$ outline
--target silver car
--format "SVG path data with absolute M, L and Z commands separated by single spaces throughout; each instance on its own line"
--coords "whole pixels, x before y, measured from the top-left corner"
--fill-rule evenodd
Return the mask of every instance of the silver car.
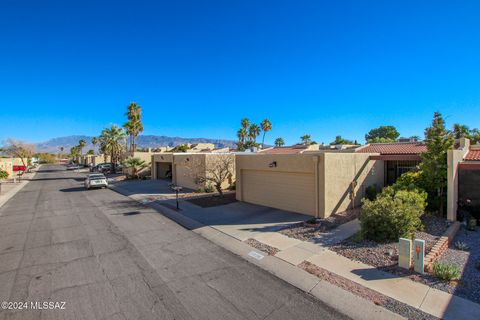
M 87 190 L 91 188 L 104 188 L 108 187 L 108 183 L 107 179 L 104 174 L 96 173 L 94 174 L 89 174 L 86 178 L 84 183 L 85 187 Z

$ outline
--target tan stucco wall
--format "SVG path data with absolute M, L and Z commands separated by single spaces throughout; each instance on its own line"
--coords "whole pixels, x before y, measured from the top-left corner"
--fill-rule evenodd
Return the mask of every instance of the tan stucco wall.
M 174 154 L 173 173 L 173 181 L 176 185 L 195 190 L 205 186 L 205 184 L 199 184 L 195 183 L 195 177 L 205 175 L 205 170 L 206 154 Z
M 324 186 L 323 190 L 325 191 L 323 203 L 325 208 L 321 209 L 326 216 L 347 210 L 349 208 L 361 206 L 361 200 L 365 195 L 365 190 L 368 186 L 376 184 L 379 188 L 383 186 L 384 178 L 383 161 L 373 160 L 369 160 L 370 154 L 344 153 L 325 153 L 321 156 L 324 158 Z
M 454 221 L 456 221 L 457 215 L 458 189 L 458 165 L 463 159 L 469 149 L 467 144 L 465 148 L 457 150 L 449 150 L 447 154 L 447 163 L 448 167 L 447 172 L 447 219 Z
M 205 166 L 206 174 L 207 176 L 212 175 L 213 175 L 212 169 L 215 165 L 220 157 L 229 157 L 233 163 L 232 175 L 230 179 L 225 179 L 222 184 L 222 189 L 226 189 L 236 181 L 235 162 L 235 155 L 233 154 L 218 154 L 213 153 L 209 154 L 205 154 Z
M 13 159 L 11 158 L 0 158 L 0 169 L 7 172 L 9 176 L 9 178 L 12 177 L 13 173 Z
M 272 201 L 272 194 L 267 190 L 262 190 L 265 194 L 265 203 L 271 204 L 275 203 L 276 208 L 297 208 L 293 211 L 309 214 L 313 216 L 327 217 L 334 213 L 341 212 L 352 206 L 358 206 L 365 194 L 365 190 L 367 186 L 375 184 L 383 186 L 383 161 L 369 160 L 370 154 L 338 153 L 319 153 L 317 154 L 276 155 L 254 154 L 238 154 L 236 158 L 237 199 L 242 201 L 244 197 L 244 188 L 249 188 L 242 183 L 242 174 L 254 170 L 262 172 L 273 172 L 284 173 L 284 179 L 295 179 L 294 174 L 311 174 L 314 178 L 314 188 L 305 188 L 302 192 L 312 192 L 306 199 L 314 199 L 314 207 L 309 203 L 299 203 L 291 204 L 295 200 L 283 195 Z M 276 184 L 284 184 L 287 188 L 291 186 L 288 181 L 279 181 L 277 176 Z M 351 199 L 352 181 L 356 181 L 355 192 Z M 276 161 L 277 167 L 269 166 Z M 262 202 L 257 195 L 256 201 Z

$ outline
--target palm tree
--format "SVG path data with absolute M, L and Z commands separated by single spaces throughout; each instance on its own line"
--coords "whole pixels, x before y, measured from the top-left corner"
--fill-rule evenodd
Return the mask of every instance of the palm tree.
M 253 124 L 250 125 L 248 133 L 248 136 L 250 140 L 253 144 L 254 145 L 256 145 L 256 140 L 258 136 L 259 136 L 261 132 L 261 128 L 257 125 L 253 123 Z
M 262 147 L 263 149 L 264 145 L 265 134 L 272 129 L 272 125 L 270 121 L 268 119 L 264 119 L 261 123 L 261 127 L 263 131 L 262 143 Z
M 127 111 L 126 115 L 128 119 L 127 123 L 125 123 L 124 127 L 126 131 L 130 138 L 131 150 L 133 153 L 136 149 L 136 138 L 144 129 L 141 119 L 141 115 L 142 111 L 141 106 L 136 103 L 137 102 L 133 102 L 127 107 Z
M 98 139 L 95 137 L 93 137 L 91 141 L 91 142 L 94 147 L 94 151 L 96 148 L 97 143 L 98 145 Z
M 123 162 L 124 167 L 127 168 L 131 168 L 132 172 L 132 177 L 134 178 L 138 178 L 139 176 L 139 172 L 145 168 L 147 167 L 147 163 L 139 158 L 130 157 Z
M 113 125 L 109 128 L 105 128 L 102 132 L 99 138 L 101 145 L 102 150 L 106 153 L 110 153 L 111 157 L 111 161 L 113 165 L 113 170 L 115 173 L 115 167 L 118 160 L 123 149 L 122 142 L 125 136 L 125 134 L 122 128 L 115 126 L 117 125 Z
M 83 149 L 86 145 L 86 141 L 84 139 L 80 139 L 82 140 L 79 140 L 79 145 L 78 145 L 80 153 L 81 156 L 83 154 L 82 150 L 83 152 Z
M 245 140 L 248 134 L 247 130 L 246 129 L 242 127 L 242 128 L 237 131 L 237 136 L 239 140 L 240 143 L 243 144 L 245 143 Z
M 281 147 L 285 145 L 285 143 L 283 139 L 284 138 L 277 138 L 274 143 L 275 143 L 276 148 L 277 147 Z
M 300 137 L 301 139 L 301 143 L 305 145 L 307 145 L 311 144 L 311 135 L 307 134 L 304 135 Z
M 248 118 L 243 118 L 241 121 L 241 127 L 245 129 L 246 131 L 250 126 L 250 122 Z

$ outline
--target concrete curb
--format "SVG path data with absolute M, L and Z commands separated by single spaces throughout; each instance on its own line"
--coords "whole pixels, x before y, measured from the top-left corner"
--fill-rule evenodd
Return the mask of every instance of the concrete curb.
M 359 297 L 349 292 L 320 279 L 293 265 L 273 256 L 269 256 L 262 252 L 218 230 L 187 217 L 173 210 L 154 202 L 146 203 L 138 202 L 155 209 L 166 217 L 221 247 L 239 256 L 303 291 L 315 297 L 329 306 L 337 310 L 354 319 L 369 320 L 406 319 L 401 316 L 386 309 L 376 305 L 372 302 Z M 128 195 L 130 192 L 118 186 L 111 185 L 110 189 L 134 200 L 137 201 Z M 249 255 L 253 252 L 256 252 L 256 257 Z

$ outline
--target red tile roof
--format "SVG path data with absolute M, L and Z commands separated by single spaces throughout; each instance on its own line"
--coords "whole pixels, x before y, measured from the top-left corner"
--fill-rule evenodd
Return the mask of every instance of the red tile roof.
M 465 161 L 480 161 L 480 150 L 470 150 L 464 158 Z
M 307 146 L 295 146 L 291 147 L 276 147 L 262 150 L 258 151 L 258 153 L 265 154 L 297 154 L 301 153 L 307 149 Z
M 393 142 L 391 143 L 375 143 L 369 144 L 357 150 L 357 152 L 366 153 L 379 153 L 383 155 L 417 155 L 424 152 L 428 149 L 425 144 L 420 142 Z

